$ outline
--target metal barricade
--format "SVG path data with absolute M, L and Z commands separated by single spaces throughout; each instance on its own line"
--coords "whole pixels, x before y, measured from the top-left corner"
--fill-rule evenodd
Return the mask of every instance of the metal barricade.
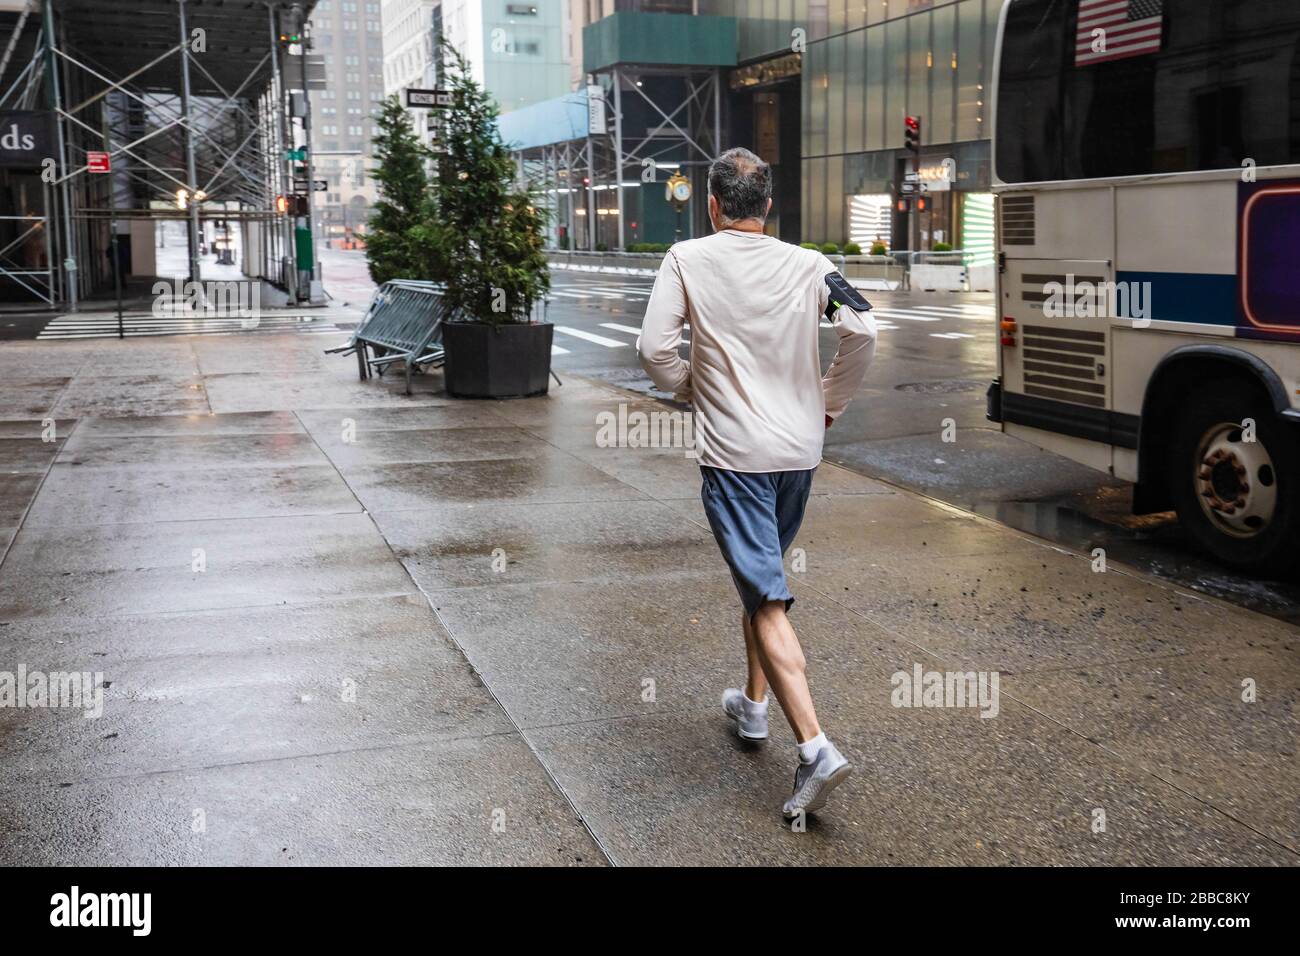
M 411 375 L 425 366 L 439 364 L 443 358 L 441 331 L 447 310 L 440 283 L 415 280 L 392 280 L 383 284 L 373 297 L 361 322 L 347 345 L 325 351 L 329 354 L 356 353 L 361 380 L 369 379 L 372 369 L 382 375 L 390 364 L 401 361 L 405 364 L 406 394 L 411 394 Z

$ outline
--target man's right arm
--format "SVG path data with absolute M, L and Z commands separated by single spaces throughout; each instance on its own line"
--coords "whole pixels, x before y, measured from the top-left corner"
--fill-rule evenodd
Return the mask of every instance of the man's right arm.
M 670 250 L 665 256 L 650 296 L 637 345 L 641 364 L 658 389 L 684 400 L 690 396 L 690 367 L 678 352 L 688 315 L 686 293 L 676 258 Z

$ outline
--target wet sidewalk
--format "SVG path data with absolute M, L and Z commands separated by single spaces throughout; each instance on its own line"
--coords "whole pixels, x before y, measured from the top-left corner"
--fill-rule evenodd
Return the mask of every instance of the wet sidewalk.
M 1300 766 L 1297 762 L 1300 645 L 1295 628 L 1093 560 L 827 464 L 820 467 L 790 579 L 822 724 L 858 770 L 805 832 L 792 832 L 778 814 L 793 772 L 792 736 L 776 711 L 766 747 L 743 746 L 717 708 L 720 690 L 743 680 L 738 601 L 702 514 L 697 466 L 678 448 L 599 447 L 600 415 L 664 411 L 641 397 L 571 377 L 545 398 L 496 404 L 448 400 L 433 373 L 407 398 L 398 376 L 358 383 L 354 359 L 321 354 L 332 337 L 266 334 L 0 345 L 0 864 L 785 864 L 1295 864 L 1300 861 Z M 901 706 L 895 675 L 995 671 L 997 706 Z M 18 675 L 102 674 L 101 714 L 87 693 L 79 708 L 13 692 Z

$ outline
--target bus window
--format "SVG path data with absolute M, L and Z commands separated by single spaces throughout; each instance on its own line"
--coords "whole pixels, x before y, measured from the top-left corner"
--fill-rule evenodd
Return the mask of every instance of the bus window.
M 1082 179 L 1235 168 L 1249 160 L 1259 166 L 1291 164 L 1300 160 L 1300 4 L 1292 0 L 1257 0 L 1232 4 L 1223 0 L 1131 0 L 1121 15 L 1146 21 L 1145 44 L 1112 39 L 1122 24 L 1097 32 L 1098 11 L 1116 7 L 1087 0 L 1014 0 L 1007 14 L 999 79 L 996 172 L 1003 183 Z
M 1076 0 L 1017 0 L 1007 11 L 1002 41 L 998 87 L 995 171 L 998 178 L 1007 183 L 1048 181 L 1062 178 L 1061 82 L 1068 48 L 1067 20 L 1071 21 Z

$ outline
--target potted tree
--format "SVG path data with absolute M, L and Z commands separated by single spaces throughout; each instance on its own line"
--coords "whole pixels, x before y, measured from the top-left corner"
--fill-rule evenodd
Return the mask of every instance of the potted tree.
M 427 274 L 430 264 L 422 253 L 427 247 L 418 242 L 413 231 L 424 222 L 429 213 L 429 188 L 426 168 L 433 153 L 422 143 L 412 128 L 408 112 L 395 95 L 384 100 L 376 116 L 376 133 L 373 138 L 376 164 L 371 174 L 378 184 L 379 195 L 369 220 L 365 251 L 370 275 L 377 285 L 398 278 L 436 278 Z
M 421 246 L 436 246 L 450 315 L 443 328 L 445 388 L 454 397 L 492 398 L 519 397 L 547 392 L 553 327 L 536 314 L 550 283 L 544 251 L 543 217 L 530 190 L 516 186 L 516 169 L 497 131 L 497 106 L 473 79 L 465 59 L 445 41 L 440 45 L 445 64 L 443 86 L 453 92 L 455 105 L 444 113 L 442 138 L 446 152 L 438 161 L 438 176 L 431 189 L 433 209 L 415 233 Z

